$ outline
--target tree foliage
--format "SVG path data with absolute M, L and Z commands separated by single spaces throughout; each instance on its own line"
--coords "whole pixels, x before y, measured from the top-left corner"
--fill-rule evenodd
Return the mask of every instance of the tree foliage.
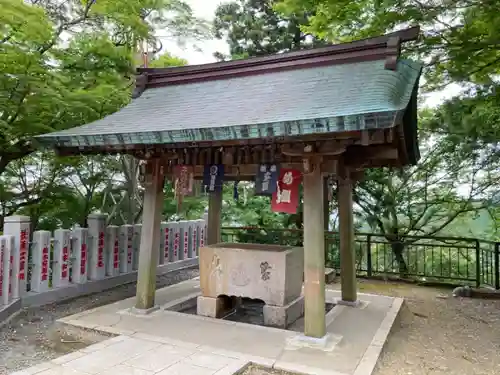
M 0 175 L 10 162 L 27 155 L 34 150 L 33 136 L 54 130 L 69 128 L 93 121 L 115 111 L 129 101 L 129 89 L 133 84 L 133 56 L 139 40 L 152 40 L 155 27 L 174 27 L 172 34 L 178 37 L 201 33 L 189 7 L 183 2 L 175 0 L 126 0 L 118 2 L 111 0 L 78 0 L 62 1 L 34 0 L 30 3 L 20 0 L 2 0 L 0 20 L 0 150 Z
M 185 2 L 178 0 L 82 0 L 0 0 L 0 181 L 1 217 L 15 213 L 24 213 L 32 216 L 35 226 L 42 228 L 68 227 L 76 223 L 85 224 L 88 213 L 95 209 L 114 210 L 113 198 L 127 197 L 119 208 L 126 213 L 124 220 L 130 223 L 141 209 L 136 203 L 138 194 L 137 189 L 133 192 L 134 199 L 127 199 L 131 184 L 126 184 L 127 171 L 121 159 L 107 156 L 91 157 L 57 158 L 49 151 L 32 153 L 39 148 L 33 136 L 55 130 L 65 129 L 91 122 L 116 111 L 129 102 L 135 64 L 136 48 L 141 40 L 145 40 L 151 45 L 156 43 L 154 35 L 157 28 L 177 40 L 189 38 L 196 40 L 208 34 L 205 22 L 195 18 L 191 9 Z M 165 53 L 153 62 L 158 66 L 170 66 L 184 64 L 183 60 Z
M 429 68 L 425 71 L 429 88 L 441 87 L 451 82 L 472 82 L 482 84 L 491 84 L 499 73 L 500 65 L 500 57 L 498 35 L 500 31 L 500 21 L 496 15 L 498 11 L 498 2 L 489 0 L 447 0 L 441 1 L 395 0 L 279 0 L 275 8 L 284 15 L 307 15 L 308 21 L 301 26 L 303 31 L 334 42 L 346 41 L 379 35 L 405 27 L 419 25 L 423 31 L 423 36 L 419 42 L 412 45 L 407 52 L 426 62 Z
M 274 11 L 273 7 L 274 1 L 270 0 L 237 0 L 229 2 L 222 3 L 216 10 L 213 24 L 216 38 L 226 40 L 229 46 L 230 56 L 224 56 L 220 53 L 215 53 L 216 57 L 222 60 L 268 55 L 293 50 L 308 48 L 324 44 L 322 40 L 302 31 L 301 27 L 306 21 L 304 16 L 298 17 L 293 14 L 285 16 Z

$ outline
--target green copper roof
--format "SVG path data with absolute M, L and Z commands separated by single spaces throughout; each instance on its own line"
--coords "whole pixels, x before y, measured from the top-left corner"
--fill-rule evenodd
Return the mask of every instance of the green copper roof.
M 258 138 L 269 136 L 285 136 L 393 127 L 396 114 L 407 108 L 421 72 L 421 64 L 407 60 L 400 60 L 396 71 L 384 69 L 384 60 L 276 72 L 258 75 L 177 85 L 148 89 L 139 97 L 117 112 L 102 119 L 76 128 L 38 136 L 40 142 L 48 146 L 85 148 L 91 146 L 152 144 Z

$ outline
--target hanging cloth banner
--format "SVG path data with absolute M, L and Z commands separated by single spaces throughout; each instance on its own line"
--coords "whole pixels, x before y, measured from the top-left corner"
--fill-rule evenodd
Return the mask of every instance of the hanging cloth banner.
M 278 165 L 274 164 L 261 164 L 258 170 L 255 181 L 255 195 L 259 195 L 270 196 L 276 192 L 277 188 L 277 183 L 278 179 L 279 171 Z
M 239 181 L 234 181 L 233 190 L 233 197 L 235 201 L 238 201 L 239 199 L 238 182 Z
M 271 207 L 272 211 L 293 214 L 297 212 L 299 201 L 299 189 L 301 181 L 301 172 L 291 169 L 281 169 L 279 175 L 276 191 L 272 194 Z
M 204 170 L 203 179 L 204 191 L 209 193 L 222 191 L 223 180 L 224 176 L 224 164 L 213 164 L 211 165 L 205 165 Z
M 327 180 L 328 197 L 328 201 L 331 202 L 333 201 L 334 195 L 335 185 L 335 181 L 333 177 L 331 175 Z
M 193 166 L 180 165 L 174 166 L 174 181 L 175 191 L 177 196 L 185 196 L 193 194 L 194 178 Z

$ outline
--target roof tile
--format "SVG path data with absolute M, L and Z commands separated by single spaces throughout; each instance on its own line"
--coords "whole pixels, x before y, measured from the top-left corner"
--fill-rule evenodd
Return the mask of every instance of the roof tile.
M 206 140 L 207 134 L 218 139 L 255 138 L 264 136 L 269 125 L 320 119 L 339 119 L 328 124 L 333 128 L 313 127 L 306 133 L 332 132 L 384 126 L 392 126 L 392 124 L 377 125 L 377 121 L 363 121 L 374 114 L 390 114 L 403 110 L 407 107 L 421 70 L 421 64 L 407 60 L 400 60 L 396 71 L 384 69 L 384 60 L 372 61 L 304 69 L 283 71 L 251 76 L 178 85 L 147 89 L 141 96 L 119 111 L 100 120 L 75 128 L 43 135 L 38 138 L 42 143 L 72 146 L 88 144 L 97 145 L 104 142 L 119 143 L 164 143 L 166 139 L 170 142 Z M 272 126 L 274 135 L 279 137 L 285 126 Z

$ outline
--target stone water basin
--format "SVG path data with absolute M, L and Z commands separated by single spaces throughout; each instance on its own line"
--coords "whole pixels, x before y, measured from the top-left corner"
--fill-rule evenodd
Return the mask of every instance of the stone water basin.
M 198 315 L 221 318 L 222 311 L 227 310 L 228 300 L 238 304 L 238 299 L 229 299 L 226 297 L 244 297 L 263 301 L 265 305 L 263 309 L 265 324 L 285 327 L 303 315 L 303 297 L 301 296 L 304 264 L 303 248 L 299 247 L 257 244 L 221 243 L 200 248 L 199 252 L 201 296 L 198 297 L 197 310 Z

